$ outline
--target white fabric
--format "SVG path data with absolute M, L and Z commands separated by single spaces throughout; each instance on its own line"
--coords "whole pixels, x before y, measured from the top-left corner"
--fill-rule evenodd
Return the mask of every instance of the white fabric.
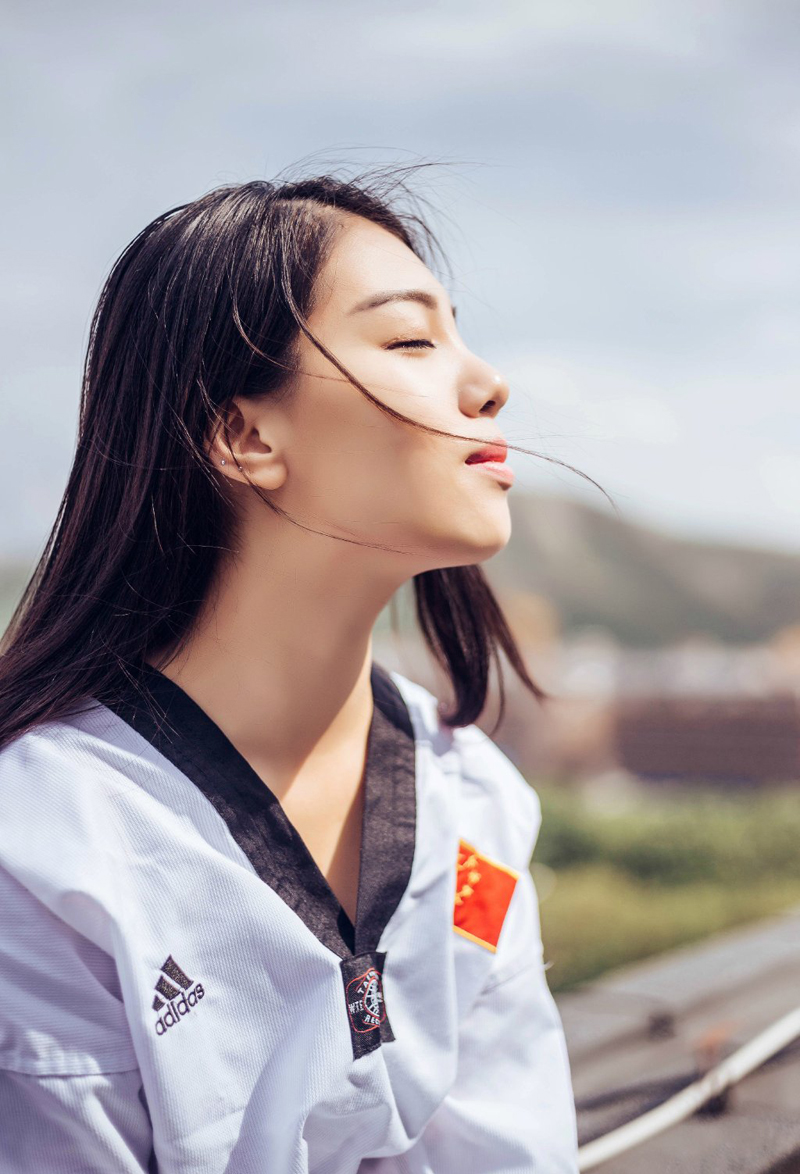
M 418 684 L 392 672 L 413 721 L 416 750 L 417 837 L 410 881 L 379 942 L 386 955 L 383 992 L 395 1039 L 354 1060 L 344 1009 L 340 961 L 257 874 L 224 821 L 197 787 L 119 716 L 102 705 L 27 732 L 0 751 L 0 1174 L 462 1174 L 575 1174 L 578 1167 L 574 1109 L 564 1037 L 544 975 L 537 900 L 528 868 L 541 821 L 538 799 L 519 771 L 477 726 L 450 731 L 439 723 L 436 697 Z M 494 952 L 453 930 L 455 865 L 460 838 L 520 874 Z M 152 989 L 169 955 L 203 993 L 173 1026 L 157 1035 Z

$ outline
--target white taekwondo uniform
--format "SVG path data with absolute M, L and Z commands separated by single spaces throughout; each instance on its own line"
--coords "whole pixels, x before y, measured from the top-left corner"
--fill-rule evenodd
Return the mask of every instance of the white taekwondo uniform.
M 539 799 L 513 764 L 476 725 L 452 730 L 441 724 L 435 696 L 419 684 L 371 663 L 374 710 L 369 733 L 356 923 L 352 923 L 275 796 L 207 713 L 176 683 L 146 663 L 136 672 L 142 690 L 128 686 L 102 704 L 94 697 L 65 719 L 39 724 L 0 750 L 0 1174 L 575 1174 L 577 1167 L 574 1104 L 563 1032 L 544 974 L 537 902 L 529 867 L 540 821 Z

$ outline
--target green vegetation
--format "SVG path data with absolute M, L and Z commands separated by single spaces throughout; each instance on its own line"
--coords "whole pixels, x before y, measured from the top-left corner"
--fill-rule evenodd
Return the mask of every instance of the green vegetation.
M 587 807 L 575 795 L 537 785 L 543 808 L 543 825 L 534 856 L 534 875 L 542 893 L 541 914 L 546 957 L 552 964 L 548 974 L 552 990 L 563 990 L 593 978 L 610 969 L 800 903 L 800 795 L 795 788 L 728 796 L 707 792 L 651 798 L 648 793 L 632 809 L 606 813 Z M 554 870 L 555 885 L 548 884 L 549 876 L 540 866 Z

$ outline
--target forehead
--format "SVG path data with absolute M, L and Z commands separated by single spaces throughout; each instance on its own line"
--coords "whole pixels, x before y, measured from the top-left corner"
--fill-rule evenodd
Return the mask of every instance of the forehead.
M 317 279 L 316 314 L 347 316 L 354 307 L 372 295 L 389 289 L 420 288 L 430 292 L 445 308 L 449 303 L 447 293 L 423 261 L 395 235 L 377 224 L 357 216 L 347 216 L 338 231 L 334 246 Z M 352 320 L 357 321 L 360 315 L 356 313 Z

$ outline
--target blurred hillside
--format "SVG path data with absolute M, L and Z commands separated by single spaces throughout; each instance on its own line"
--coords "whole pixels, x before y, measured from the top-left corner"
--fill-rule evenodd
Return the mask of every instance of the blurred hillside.
M 614 643 L 631 649 L 672 645 L 702 635 L 725 644 L 754 644 L 769 638 L 778 630 L 800 623 L 800 554 L 683 538 L 618 517 L 610 509 L 595 508 L 568 498 L 512 491 L 509 498 L 513 534 L 506 548 L 482 565 L 521 639 L 528 634 L 533 642 L 571 637 L 586 629 L 602 629 Z M 413 604 L 406 590 L 398 594 L 397 627 L 400 632 L 414 632 Z M 382 633 L 390 629 L 388 608 L 375 630 Z
M 630 647 L 669 644 L 700 632 L 728 643 L 749 643 L 767 638 L 778 629 L 800 621 L 800 555 L 718 543 L 704 543 L 667 534 L 616 517 L 608 506 L 604 511 L 566 498 L 510 493 L 513 533 L 506 548 L 486 564 L 486 574 L 502 596 L 521 591 L 539 594 L 553 604 L 559 616 L 563 636 L 586 626 L 603 626 L 620 644 Z

